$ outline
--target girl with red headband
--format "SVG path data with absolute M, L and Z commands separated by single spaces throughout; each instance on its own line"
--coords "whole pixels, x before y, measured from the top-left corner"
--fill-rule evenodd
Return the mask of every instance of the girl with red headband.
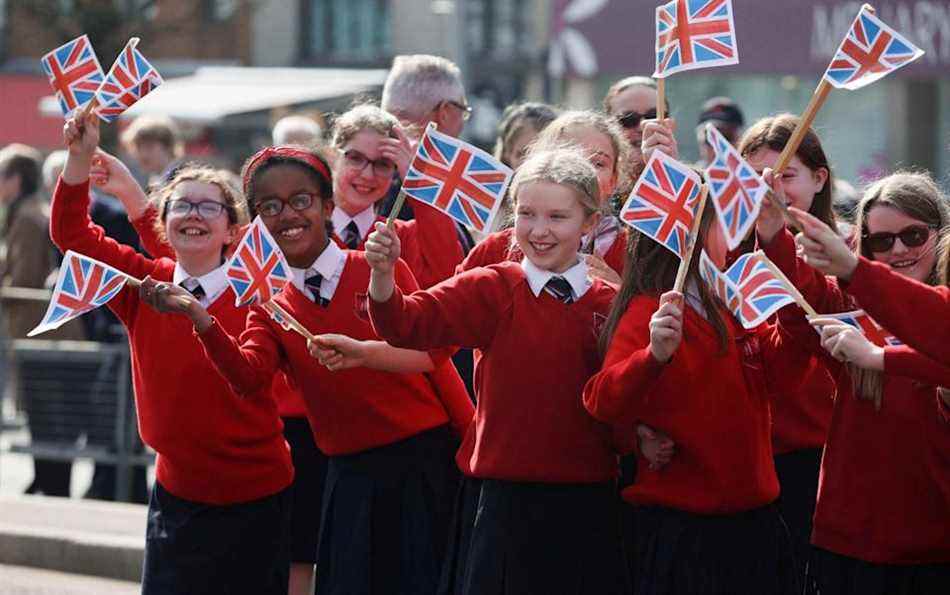
M 295 280 L 274 300 L 319 338 L 320 345 L 309 345 L 303 337 L 286 331 L 259 308 L 252 309 L 240 341 L 197 301 L 172 284 L 151 285 L 150 303 L 161 310 L 188 315 L 208 356 L 238 394 L 254 394 L 280 369 L 286 370 L 302 392 L 316 444 L 329 458 L 317 560 L 318 591 L 330 593 L 433 593 L 437 585 L 458 472 L 452 457 L 456 443 L 449 426 L 463 431 L 474 413 L 464 392 L 455 393 L 456 400 L 443 403 L 431 374 L 446 361 L 448 352 L 431 353 L 396 349 L 379 340 L 368 322 L 366 295 L 370 270 L 362 251 L 345 251 L 329 239 L 334 188 L 327 161 L 316 153 L 291 147 L 272 147 L 257 153 L 244 167 L 243 182 L 252 215 L 260 215 L 292 267 Z M 332 334 L 335 344 L 348 357 L 327 359 L 330 368 L 320 365 L 310 352 L 328 351 L 326 334 Z M 399 263 L 398 284 L 411 291 L 417 286 L 406 264 Z
M 163 316 L 142 305 L 140 292 L 127 286 L 107 305 L 125 325 L 129 336 L 138 423 L 143 440 L 157 452 L 156 481 L 150 499 L 142 584 L 144 594 L 287 593 L 289 562 L 287 542 L 293 469 L 276 407 L 270 393 L 273 377 L 253 392 L 237 396 L 206 359 L 189 323 Z M 72 249 L 139 278 L 149 276 L 174 285 L 213 314 L 222 328 L 235 333 L 243 329 L 246 311 L 235 308 L 235 298 L 226 281 L 222 257 L 246 217 L 245 207 L 222 175 L 212 169 L 184 168 L 155 194 L 162 229 L 178 260 L 147 258 L 109 238 L 89 218 L 89 171 L 99 139 L 98 116 L 91 114 L 85 118 L 75 117 L 66 122 L 64 136 L 70 153 L 53 198 L 50 229 L 53 241 L 63 250 Z

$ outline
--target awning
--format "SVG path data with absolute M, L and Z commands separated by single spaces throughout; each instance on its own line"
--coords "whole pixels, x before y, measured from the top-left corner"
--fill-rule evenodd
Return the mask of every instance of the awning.
M 363 69 L 230 67 L 201 67 L 193 75 L 166 80 L 164 84 L 124 113 L 122 119 L 147 114 L 162 114 L 184 122 L 207 123 L 218 121 L 228 116 L 337 99 L 377 90 L 384 82 L 388 71 L 384 69 L 367 70 Z M 61 112 L 54 96 L 50 95 L 40 100 L 40 110 L 45 114 L 55 115 Z

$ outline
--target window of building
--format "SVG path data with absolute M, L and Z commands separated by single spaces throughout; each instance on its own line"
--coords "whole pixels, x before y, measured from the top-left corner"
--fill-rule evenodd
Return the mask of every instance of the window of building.
M 390 33 L 389 4 L 388 0 L 309 0 L 309 21 L 307 31 L 307 53 L 311 59 L 322 61 L 375 61 L 387 58 L 390 50 Z
M 532 3 L 519 0 L 468 0 L 465 4 L 465 16 L 466 38 L 469 52 L 473 55 L 501 59 L 522 56 L 531 49 L 531 32 L 529 24 L 528 13 Z

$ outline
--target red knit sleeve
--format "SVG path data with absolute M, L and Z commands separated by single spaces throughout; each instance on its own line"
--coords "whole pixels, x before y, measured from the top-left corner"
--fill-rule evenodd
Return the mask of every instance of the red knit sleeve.
M 467 272 L 447 280 L 427 290 L 417 291 L 406 297 L 398 287 L 387 302 L 380 303 L 370 300 L 370 313 L 375 332 L 395 346 L 413 349 L 431 349 L 437 347 L 454 346 L 485 348 L 491 343 L 499 317 L 511 301 L 510 290 L 501 270 L 492 267 Z
M 767 245 L 762 247 L 766 255 L 795 285 L 809 304 L 819 313 L 838 313 L 855 309 L 854 300 L 839 287 L 835 279 L 827 277 L 797 257 L 793 235 L 786 229 L 781 232 Z
M 168 243 L 161 238 L 156 230 L 156 224 L 159 219 L 157 210 L 150 204 L 141 216 L 131 221 L 138 234 L 142 247 L 155 258 L 166 257 L 175 260 L 176 258 L 174 251 Z
M 937 386 L 950 386 L 950 366 L 932 359 L 906 345 L 888 346 L 884 348 L 884 372 L 889 375 L 895 375 L 902 376 Z
M 229 384 L 235 393 L 241 395 L 252 395 L 259 392 L 266 392 L 283 360 L 282 350 L 278 338 L 268 320 L 267 315 L 253 307 L 247 319 L 247 325 L 239 341 L 227 333 L 216 320 L 208 329 L 201 333 L 195 333 L 203 346 L 206 355 L 220 374 Z
M 856 298 L 873 319 L 905 343 L 942 362 L 950 365 L 950 352 L 947 348 L 947 339 L 950 335 L 950 288 L 928 286 L 891 270 L 887 265 L 861 257 L 850 281 L 841 285 Z
M 512 234 L 511 230 L 503 230 L 487 236 L 473 248 L 457 268 L 456 273 L 503 262 L 507 260 L 511 248 Z
M 601 371 L 590 378 L 583 391 L 584 406 L 594 418 L 610 424 L 629 427 L 640 417 L 641 407 L 653 392 L 661 392 L 656 390 L 662 378 L 671 378 L 676 376 L 678 358 L 675 354 L 669 363 L 659 363 L 650 352 L 649 320 L 658 307 L 658 300 L 642 297 L 633 299 L 618 324 L 609 346 Z M 685 342 L 679 347 L 684 348 Z

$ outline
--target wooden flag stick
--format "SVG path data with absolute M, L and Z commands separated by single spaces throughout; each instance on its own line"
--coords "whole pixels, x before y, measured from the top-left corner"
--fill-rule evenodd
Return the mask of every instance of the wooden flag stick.
M 706 201 L 708 194 L 708 185 L 702 184 L 701 193 L 698 206 L 695 212 L 693 223 L 689 234 L 687 250 L 685 255 L 681 261 L 679 266 L 674 284 L 673 290 L 677 292 L 682 292 L 684 287 L 686 278 L 695 249 L 697 237 L 701 223 Z
M 388 228 L 392 229 L 395 221 L 404 204 L 407 195 L 401 187 L 392 207 L 392 209 L 387 219 L 386 224 Z M 435 122 L 429 122 L 427 125 L 425 130 L 420 138 L 420 141 L 430 129 L 437 130 L 437 126 Z M 405 179 L 401 182 L 405 185 Z M 415 159 L 415 154 L 412 158 Z
M 773 170 L 778 174 L 782 173 L 799 147 L 805 135 L 810 128 L 818 112 L 825 102 L 832 88 L 831 84 L 827 80 L 822 79 L 812 97 L 791 137 L 785 146 Z
M 791 293 L 797 304 L 805 311 L 808 316 L 818 316 L 818 314 L 802 295 L 797 288 L 771 260 L 765 255 L 763 251 L 759 250 L 753 254 L 760 256 L 762 261 L 785 286 L 787 290 Z
M 657 105 L 656 105 L 657 121 L 661 122 L 666 118 L 665 108 L 666 104 L 665 95 L 665 78 L 658 78 L 657 81 Z
M 284 320 L 281 324 L 285 329 L 294 331 L 310 341 L 317 342 L 317 337 L 311 333 L 300 323 L 283 308 L 272 300 L 262 306 L 271 315 L 276 314 Z

